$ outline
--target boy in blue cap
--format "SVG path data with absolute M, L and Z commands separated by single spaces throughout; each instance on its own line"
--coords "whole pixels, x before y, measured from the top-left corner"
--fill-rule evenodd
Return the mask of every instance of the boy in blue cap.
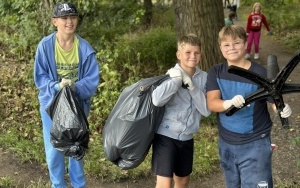
M 46 156 L 46 160 L 48 167 L 52 188 L 63 188 L 67 187 L 64 177 L 65 173 L 65 158 L 64 154 L 55 149 L 50 142 L 50 133 L 52 121 L 46 110 L 57 93 L 64 87 L 68 85 L 72 88 L 86 116 L 88 116 L 90 108 L 90 99 L 96 92 L 99 81 L 99 66 L 95 56 L 95 52 L 88 42 L 75 33 L 78 23 L 78 12 L 75 6 L 70 3 L 57 3 L 53 10 L 52 24 L 57 28 L 57 31 L 45 37 L 39 42 L 36 53 L 34 65 L 34 80 L 39 92 L 38 97 L 40 104 L 40 111 L 43 127 L 43 133 Z M 83 159 L 79 160 L 69 157 L 68 170 L 72 187 L 81 188 L 85 187 L 86 183 L 83 163 Z

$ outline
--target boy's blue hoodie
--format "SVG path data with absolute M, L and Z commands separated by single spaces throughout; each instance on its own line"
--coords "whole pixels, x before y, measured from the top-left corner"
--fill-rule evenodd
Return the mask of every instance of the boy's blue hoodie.
M 43 38 L 38 45 L 35 59 L 34 68 L 34 80 L 39 92 L 38 98 L 42 109 L 46 109 L 48 107 L 58 91 L 55 89 L 55 85 L 59 83 L 58 77 L 56 69 L 55 55 L 54 53 L 56 36 L 56 32 L 55 32 Z M 75 83 L 75 87 L 74 92 L 76 96 L 86 115 L 88 116 L 90 108 L 90 97 L 94 95 L 97 89 L 99 83 L 99 79 L 100 75 L 98 62 L 96 61 L 95 54 L 96 54 L 94 50 L 87 41 L 80 37 L 81 36 L 76 35 L 79 41 L 79 52 L 78 79 Z

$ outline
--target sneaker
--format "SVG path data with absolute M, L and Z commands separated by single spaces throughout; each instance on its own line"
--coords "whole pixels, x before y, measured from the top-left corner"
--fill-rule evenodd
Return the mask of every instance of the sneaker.
M 250 54 L 247 53 L 245 56 L 245 59 L 250 59 L 251 55 L 250 57 Z
M 257 53 L 254 54 L 254 59 L 257 59 L 255 60 L 259 59 L 259 54 Z

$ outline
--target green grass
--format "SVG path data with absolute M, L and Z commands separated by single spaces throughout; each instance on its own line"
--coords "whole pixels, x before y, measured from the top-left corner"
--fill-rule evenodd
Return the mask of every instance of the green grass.
M 3 188 L 24 188 L 24 184 L 23 186 L 20 182 L 15 181 L 13 177 L 7 176 L 3 177 L 0 177 L 0 187 Z M 26 185 L 26 188 L 40 188 L 51 187 L 50 183 L 46 183 L 41 180 L 36 181 L 38 182 L 30 181 L 28 185 Z
M 12 177 L 6 176 L 4 177 L 0 177 L 0 187 L 13 187 L 11 186 L 15 185 L 15 183 Z

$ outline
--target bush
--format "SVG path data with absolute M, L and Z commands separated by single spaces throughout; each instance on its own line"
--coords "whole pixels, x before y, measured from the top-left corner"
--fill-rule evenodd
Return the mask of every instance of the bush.
M 116 59 L 116 69 L 120 71 L 122 75 L 125 75 L 123 79 L 124 81 L 133 77 L 141 78 L 150 77 L 150 76 L 164 74 L 167 68 L 173 66 L 176 62 L 176 52 L 177 48 L 176 43 L 176 38 L 175 31 L 170 28 L 153 28 L 148 31 L 125 35 L 116 44 L 116 49 L 119 53 L 119 55 Z

